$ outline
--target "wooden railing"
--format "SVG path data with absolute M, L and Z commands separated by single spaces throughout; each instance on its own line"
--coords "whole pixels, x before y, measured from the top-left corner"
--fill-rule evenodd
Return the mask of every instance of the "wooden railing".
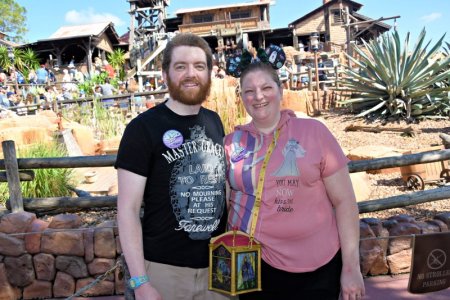
M 7 202 L 7 207 L 12 213 L 25 210 L 43 214 L 94 208 L 116 208 L 117 196 L 73 197 L 62 197 L 40 198 L 23 199 L 20 187 L 20 181 L 33 180 L 33 172 L 29 169 L 56 168 L 70 168 L 101 167 L 114 166 L 116 155 L 70 157 L 56 158 L 21 158 L 17 159 L 14 141 L 4 141 L 2 144 L 4 159 L 0 161 L 0 170 L 6 170 L 6 172 L 0 172 L 0 181 L 7 181 L 8 185 L 10 198 Z M 350 173 L 372 170 L 449 160 L 450 156 L 450 149 L 374 159 L 370 160 L 351 161 L 348 165 Z M 450 198 L 450 186 L 444 186 L 438 188 L 375 200 L 363 201 L 358 203 L 360 213 L 369 212 L 439 200 Z
M 324 84 L 331 88 L 339 89 L 339 83 L 338 79 L 341 77 L 344 70 L 342 67 L 337 66 L 333 67 L 329 67 L 317 68 L 317 73 L 322 71 L 327 73 L 327 80 L 319 80 L 319 84 Z M 313 91 L 316 86 L 315 75 L 316 69 L 309 67 L 307 71 L 301 72 L 292 72 L 290 75 L 290 86 L 292 90 L 294 83 L 293 77 L 297 75 L 297 82 L 301 82 L 301 76 L 308 76 L 308 81 L 307 86 L 309 91 Z
M 99 97 L 95 97 L 95 99 L 101 102 L 101 101 L 107 99 L 113 99 L 116 105 L 120 103 L 126 102 L 129 109 L 135 107 L 137 97 L 148 96 L 156 96 L 155 102 L 161 101 L 163 97 L 160 97 L 168 92 L 168 89 L 155 91 L 131 93 L 116 95 Z M 61 110 L 61 108 L 67 105 L 74 104 L 91 103 L 94 99 L 93 95 L 89 97 L 77 98 L 66 100 L 59 100 L 54 103 L 49 103 L 52 105 L 57 105 L 56 109 L 51 107 L 57 111 Z M 34 103 L 29 105 L 19 106 L 13 106 L 8 109 L 16 112 L 19 110 L 27 109 L 28 114 L 31 112 L 44 108 L 41 103 Z M 146 100 L 149 101 L 149 99 Z

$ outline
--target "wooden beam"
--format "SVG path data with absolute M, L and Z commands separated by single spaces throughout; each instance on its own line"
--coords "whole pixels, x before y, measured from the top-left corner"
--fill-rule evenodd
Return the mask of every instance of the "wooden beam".
M 341 25 L 341 27 L 344 27 L 357 25 L 371 23 L 376 23 L 382 21 L 392 19 L 396 19 L 401 17 L 399 16 L 396 16 L 392 17 L 388 17 L 386 18 L 382 17 L 378 19 L 374 20 L 371 20 L 356 22 L 348 24 Z
M 21 182 L 24 181 L 30 181 L 34 180 L 35 176 L 35 174 L 33 170 L 21 170 L 23 171 L 19 171 L 19 179 Z M 7 182 L 7 173 L 5 172 L 0 172 L 0 182 Z
M 359 202 L 358 203 L 359 212 L 362 213 L 372 212 L 394 208 L 402 207 L 440 200 L 446 199 L 450 198 L 450 186 L 445 186 L 429 190 L 421 191 L 395 196 L 390 197 L 377 200 L 371 200 Z

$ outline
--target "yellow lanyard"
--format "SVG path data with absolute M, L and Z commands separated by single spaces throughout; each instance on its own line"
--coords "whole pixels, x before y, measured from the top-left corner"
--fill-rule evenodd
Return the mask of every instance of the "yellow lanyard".
M 275 147 L 277 140 L 279 136 L 279 128 L 275 132 L 273 140 L 268 149 L 260 171 L 254 205 L 252 211 L 252 220 L 250 232 L 250 237 L 253 239 L 256 228 L 256 225 L 261 203 L 262 194 L 264 186 L 265 175 L 269 159 Z

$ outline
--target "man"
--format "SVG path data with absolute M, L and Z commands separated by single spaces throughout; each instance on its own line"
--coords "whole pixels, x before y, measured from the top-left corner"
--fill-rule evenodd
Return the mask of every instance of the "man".
M 105 82 L 105 83 L 100 85 L 101 89 L 102 97 L 104 97 L 113 96 L 115 92 L 117 92 L 116 88 L 110 83 L 110 79 L 106 77 Z M 106 108 L 112 107 L 116 104 L 115 103 L 114 99 L 111 99 L 103 98 L 102 101 L 103 106 Z
M 212 58 L 211 51 L 204 39 L 192 34 L 178 34 L 167 44 L 162 64 L 163 77 L 168 86 L 170 96 L 168 100 L 138 115 L 127 127 L 121 142 L 115 166 L 118 170 L 118 224 L 122 248 L 132 277 L 130 286 L 134 286 L 136 299 L 162 299 L 166 300 L 187 299 L 228 299 L 224 295 L 207 290 L 208 282 L 208 244 L 211 237 L 222 233 L 225 225 L 225 166 L 223 142 L 224 130 L 219 117 L 216 113 L 200 106 L 209 94 L 211 82 Z M 139 217 L 142 201 L 145 205 L 142 224 Z
M 9 109 L 11 105 L 7 97 L 7 87 L 5 86 L 1 86 L 0 89 L 0 107 L 5 109 Z
M 39 69 L 36 70 L 37 84 L 45 84 L 48 82 L 49 74 L 47 70 L 46 69 L 44 64 L 41 64 Z

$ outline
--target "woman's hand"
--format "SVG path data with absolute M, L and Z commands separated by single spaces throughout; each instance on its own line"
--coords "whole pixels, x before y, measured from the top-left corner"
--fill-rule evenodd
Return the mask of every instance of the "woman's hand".
M 355 268 L 347 269 L 344 267 L 341 274 L 341 298 L 344 300 L 358 300 L 363 298 L 365 294 L 365 290 L 363 278 L 359 268 Z

